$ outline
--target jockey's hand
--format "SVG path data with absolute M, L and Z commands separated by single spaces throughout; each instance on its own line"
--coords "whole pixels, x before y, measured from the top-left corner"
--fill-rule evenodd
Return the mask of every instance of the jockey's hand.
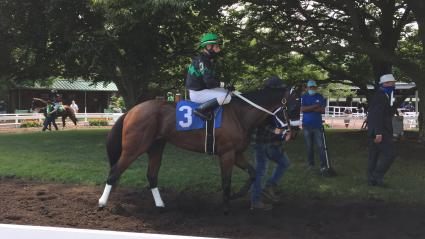
M 235 89 L 234 85 L 227 85 L 226 88 L 227 90 L 232 92 L 236 90 Z

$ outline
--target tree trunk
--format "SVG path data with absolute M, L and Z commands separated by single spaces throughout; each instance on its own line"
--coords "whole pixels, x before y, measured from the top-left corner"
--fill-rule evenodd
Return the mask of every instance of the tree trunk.
M 418 95 L 420 100 L 419 101 L 418 108 L 419 115 L 418 119 L 419 133 L 419 141 L 421 142 L 425 142 L 425 116 L 424 118 L 425 110 L 425 92 L 424 87 L 425 87 L 423 82 L 419 83 L 422 84 L 420 87 L 416 87 L 418 88 Z M 419 84 L 417 83 L 416 83 L 417 85 Z
M 135 82 L 127 80 L 127 81 L 120 79 L 113 82 L 116 84 L 120 94 L 123 97 L 127 111 L 129 110 L 137 104 L 137 95 L 136 91 L 139 89 L 138 84 L 135 84 Z
M 419 32 L 419 36 L 421 40 L 423 52 L 422 56 L 422 60 L 425 61 L 425 2 L 423 1 L 411 0 L 407 0 L 409 7 L 412 8 L 414 14 L 418 24 Z M 418 91 L 418 95 L 420 100 L 419 103 L 419 110 L 418 108 L 419 114 L 418 122 L 419 128 L 419 139 L 421 142 L 425 142 L 425 116 L 424 118 L 425 110 L 425 80 L 421 74 L 422 77 L 417 78 L 415 81 Z

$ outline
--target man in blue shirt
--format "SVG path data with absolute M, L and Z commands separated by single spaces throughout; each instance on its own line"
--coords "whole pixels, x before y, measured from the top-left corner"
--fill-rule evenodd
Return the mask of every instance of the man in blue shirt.
M 303 114 L 302 121 L 303 132 L 307 148 L 308 158 L 308 162 L 309 168 L 313 168 L 315 163 L 314 162 L 314 143 L 318 149 L 320 158 L 320 168 L 321 172 L 325 172 L 328 168 L 325 151 L 325 147 L 323 138 L 323 134 L 322 113 L 324 113 L 326 104 L 324 98 L 321 94 L 317 93 L 317 83 L 313 80 L 309 80 L 307 84 L 307 93 L 302 96 L 301 103 L 301 110 Z

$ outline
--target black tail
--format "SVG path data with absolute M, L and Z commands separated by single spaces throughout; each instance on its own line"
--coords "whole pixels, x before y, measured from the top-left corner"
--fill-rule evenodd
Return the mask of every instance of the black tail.
M 109 160 L 110 165 L 111 169 L 118 161 L 120 157 L 122 150 L 122 136 L 123 122 L 126 115 L 127 114 L 124 114 L 117 120 L 108 135 L 107 140 L 107 152 Z

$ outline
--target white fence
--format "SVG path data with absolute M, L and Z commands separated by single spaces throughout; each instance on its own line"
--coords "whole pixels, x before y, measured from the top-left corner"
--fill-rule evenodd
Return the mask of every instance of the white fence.
M 16 114 L 0 114 L 0 127 L 20 127 L 20 124 L 24 121 L 36 121 L 43 122 L 45 117 L 39 113 L 20 113 Z M 114 124 L 117 119 L 123 114 L 121 113 L 77 113 L 76 116 L 79 122 L 87 123 L 89 119 L 107 119 L 110 124 Z M 58 120 L 58 122 L 62 120 Z
M 337 124 L 338 121 L 342 121 L 345 119 L 350 119 L 350 126 L 356 128 L 361 126 L 367 115 L 363 112 L 353 112 L 356 107 L 341 107 L 331 106 L 326 108 L 325 113 L 323 116 L 327 123 L 330 123 L 331 127 Z M 17 114 L 0 114 L 0 127 L 20 127 L 21 122 L 31 120 L 42 122 L 44 121 L 44 116 L 39 113 L 21 113 Z M 76 116 L 79 121 L 79 124 L 85 124 L 91 119 L 107 119 L 112 126 L 118 118 L 123 114 L 121 113 L 77 113 Z M 403 112 L 404 120 L 404 128 L 417 128 L 418 116 L 415 112 Z M 353 113 L 350 114 L 344 113 L 347 109 Z M 57 123 L 61 123 L 61 120 L 57 120 Z
M 351 117 L 365 117 L 366 115 L 366 111 L 365 113 L 364 109 L 359 109 L 358 107 L 354 107 L 336 106 L 329 106 L 325 108 L 325 117 L 341 117 L 349 115 Z M 348 114 L 346 113 L 351 112 Z

